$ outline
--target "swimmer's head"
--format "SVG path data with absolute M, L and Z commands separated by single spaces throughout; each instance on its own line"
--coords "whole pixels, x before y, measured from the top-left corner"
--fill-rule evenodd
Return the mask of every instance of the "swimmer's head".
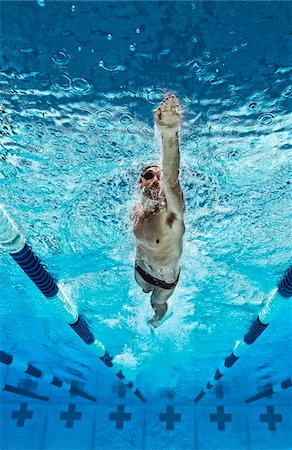
M 143 171 L 140 178 L 140 187 L 144 196 L 152 200 L 160 201 L 164 199 L 164 195 L 162 187 L 162 172 L 159 167 L 154 165 L 155 166 L 147 166 Z

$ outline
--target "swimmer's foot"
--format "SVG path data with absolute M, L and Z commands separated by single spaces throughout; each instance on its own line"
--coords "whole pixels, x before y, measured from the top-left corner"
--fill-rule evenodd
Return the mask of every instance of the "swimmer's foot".
M 148 320 L 149 327 L 150 326 L 154 328 L 157 328 L 159 326 L 160 322 L 161 321 L 154 317 L 153 315 L 153 318 Z
M 173 311 L 168 311 L 164 316 L 159 319 L 156 317 L 156 313 L 151 319 L 148 320 L 148 325 L 153 329 L 155 329 L 161 325 L 166 321 L 173 315 Z

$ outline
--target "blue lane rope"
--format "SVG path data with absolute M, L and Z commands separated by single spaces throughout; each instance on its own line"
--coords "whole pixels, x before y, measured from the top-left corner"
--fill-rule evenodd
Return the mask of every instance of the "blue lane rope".
M 20 370 L 25 373 L 35 378 L 41 379 L 48 382 L 52 385 L 56 387 L 61 388 L 68 392 L 82 397 L 93 402 L 97 402 L 97 399 L 91 395 L 84 392 L 75 386 L 70 383 L 63 381 L 59 378 L 51 374 L 46 373 L 37 368 L 29 363 L 18 360 L 15 356 L 13 356 L 1 350 L 0 353 L 0 362 L 8 366 L 14 367 L 15 369 Z
M 129 389 L 133 390 L 133 392 L 141 401 L 146 402 L 146 400 L 139 389 L 134 389 L 134 383 L 126 378 L 122 373 L 118 365 L 112 361 L 114 357 L 108 352 L 100 342 L 96 340 L 86 320 L 83 316 L 78 315 L 76 307 L 66 295 L 46 269 L 28 244 L 7 212 L 1 204 L 0 206 L 0 247 L 7 251 L 40 290 L 43 294 L 55 307 L 59 314 L 63 317 L 78 336 L 88 345 L 94 348 L 98 353 L 99 359 L 108 367 L 113 368 L 115 374 Z
M 260 320 L 258 316 L 257 318 L 251 325 L 249 331 L 245 334 L 244 338 L 244 342 L 249 345 L 251 345 L 262 333 L 266 328 L 269 325 L 267 324 L 263 324 Z
M 282 390 L 284 390 L 292 387 L 292 378 L 289 378 L 279 383 L 277 383 L 269 387 L 255 395 L 245 400 L 246 403 L 250 403 L 255 401 L 269 396 L 279 392 Z
M 93 334 L 90 330 L 88 325 L 85 319 L 81 316 L 79 316 L 76 322 L 72 324 L 69 324 L 71 327 L 85 343 L 89 345 L 93 343 L 95 339 Z
M 207 382 L 206 387 L 201 390 L 194 399 L 194 403 L 198 403 L 223 376 L 229 368 L 231 368 L 248 347 L 254 343 L 272 321 L 282 310 L 287 303 L 287 298 L 291 297 L 292 293 L 292 265 L 286 271 L 284 275 L 278 283 L 278 289 L 276 289 L 272 292 L 270 297 L 266 304 L 260 312 L 257 318 L 253 322 L 242 340 L 237 341 L 231 354 L 227 356 L 219 368 L 217 368 L 214 376 Z
M 279 281 L 278 286 L 278 290 L 280 295 L 287 298 L 292 296 L 292 266 L 290 266 L 287 270 L 283 278 Z
M 54 297 L 58 292 L 58 287 L 53 278 L 42 265 L 39 259 L 33 252 L 26 242 L 23 249 L 16 253 L 9 253 L 12 257 L 40 290 L 46 298 Z

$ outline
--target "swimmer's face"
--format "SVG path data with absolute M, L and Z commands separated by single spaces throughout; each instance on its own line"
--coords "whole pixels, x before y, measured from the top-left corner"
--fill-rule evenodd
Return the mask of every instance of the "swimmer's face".
M 143 171 L 140 180 L 140 187 L 144 195 L 148 198 L 154 200 L 159 200 L 162 196 L 162 182 L 161 180 L 162 176 L 162 172 L 158 167 L 154 166 L 153 167 L 149 167 Z

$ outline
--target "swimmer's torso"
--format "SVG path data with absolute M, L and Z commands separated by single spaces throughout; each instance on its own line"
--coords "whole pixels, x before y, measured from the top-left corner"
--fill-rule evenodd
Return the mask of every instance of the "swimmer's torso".
M 183 221 L 183 217 L 178 217 L 173 213 L 165 208 L 157 212 L 144 212 L 142 205 L 137 205 L 134 210 L 133 230 L 137 241 L 137 246 L 136 263 L 151 275 L 161 279 L 167 282 L 171 282 L 175 280 L 179 272 L 179 262 L 182 252 L 183 236 L 185 229 Z

